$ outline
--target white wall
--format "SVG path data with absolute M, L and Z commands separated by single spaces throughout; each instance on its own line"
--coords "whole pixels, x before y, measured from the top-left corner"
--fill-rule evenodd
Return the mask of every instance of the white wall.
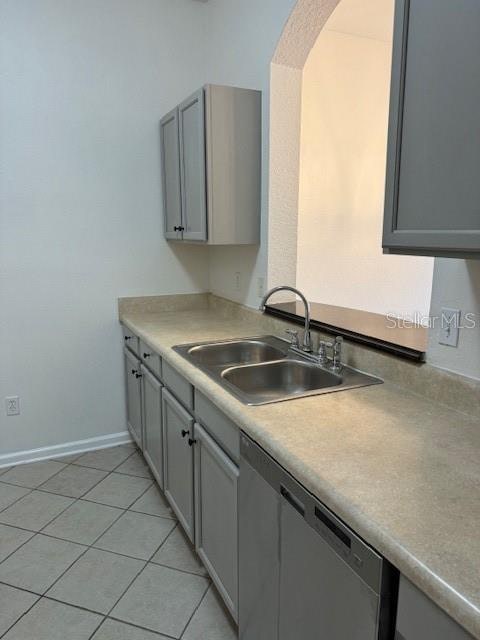
M 0 116 L 0 291 L 1 363 L 0 454 L 124 431 L 125 427 L 122 365 L 116 307 L 117 296 L 201 291 L 208 288 L 208 256 L 204 248 L 167 246 L 162 236 L 159 166 L 158 121 L 161 115 L 205 81 L 205 4 L 185 0 L 0 0 L 1 79 Z M 9 394 L 21 396 L 21 416 L 6 419 L 2 399 Z
M 260 247 L 210 247 L 210 287 L 213 293 L 256 307 L 259 301 L 257 294 L 257 277 L 266 277 L 267 261 L 268 174 L 269 170 L 268 143 L 269 121 L 269 89 L 270 63 L 278 40 L 295 0 L 246 0 L 239 2 L 232 0 L 210 0 L 206 5 L 208 17 L 208 31 L 207 72 L 208 82 L 233 85 L 262 90 L 263 107 L 262 174 L 262 243 Z M 235 288 L 235 272 L 240 272 L 240 289 Z
M 433 259 L 383 255 L 381 245 L 383 214 L 391 56 L 391 24 L 387 40 L 333 30 L 340 20 L 336 14 L 352 1 L 343 0 L 332 16 L 311 51 L 303 70 L 297 262 L 297 285 L 313 301 L 385 314 L 390 313 L 412 316 L 417 312 L 428 318 L 431 296 Z M 353 31 L 356 25 L 349 20 L 347 27 Z

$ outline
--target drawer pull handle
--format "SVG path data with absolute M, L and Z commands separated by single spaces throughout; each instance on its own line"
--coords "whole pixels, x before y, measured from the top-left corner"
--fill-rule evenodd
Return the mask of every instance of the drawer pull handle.
M 151 357 L 151 354 L 149 353 L 143 353 L 143 356 L 145 359 Z
M 140 373 L 136 373 L 135 376 L 137 379 L 142 377 L 142 374 Z
M 138 373 L 137 370 L 133 369 L 131 371 L 132 375 L 134 375 Z
M 184 438 L 186 438 L 184 437 L 190 433 L 190 431 L 188 430 L 182 429 L 181 434 L 183 439 Z
M 188 442 L 189 446 L 193 446 L 197 441 L 196 439 L 189 438 Z
M 125 336 L 124 339 L 126 341 L 128 341 L 132 339 L 132 336 Z

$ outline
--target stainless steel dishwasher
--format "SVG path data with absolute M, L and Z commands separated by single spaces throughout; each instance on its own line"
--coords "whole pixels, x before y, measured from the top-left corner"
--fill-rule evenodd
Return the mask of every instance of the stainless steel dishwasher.
M 381 556 L 361 539 L 302 486 L 251 439 L 242 433 L 239 489 L 239 640 L 392 640 L 394 636 L 394 618 L 398 587 L 398 572 Z

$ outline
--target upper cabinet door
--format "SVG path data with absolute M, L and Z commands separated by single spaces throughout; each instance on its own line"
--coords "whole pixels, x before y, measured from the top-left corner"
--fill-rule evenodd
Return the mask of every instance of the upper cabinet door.
M 165 235 L 166 239 L 182 239 L 182 223 L 180 179 L 179 139 L 178 116 L 178 110 L 176 107 L 164 117 L 160 122 L 161 162 Z
M 480 257 L 480 120 L 480 1 L 469 0 L 396 0 L 387 172 L 385 217 L 383 247 L 393 252 L 449 256 Z
M 201 241 L 207 241 L 206 179 L 205 172 L 205 141 L 204 90 L 201 89 L 179 105 L 180 163 L 183 224 L 183 239 Z

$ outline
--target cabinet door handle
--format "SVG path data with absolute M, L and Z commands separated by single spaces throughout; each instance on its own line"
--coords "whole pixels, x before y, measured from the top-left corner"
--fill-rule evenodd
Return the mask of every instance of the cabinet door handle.
M 174 226 L 174 231 L 183 231 L 184 229 L 184 227 L 182 226 Z
M 131 371 L 132 375 L 133 375 L 137 374 L 137 370 L 133 369 Z
M 124 340 L 127 341 L 131 340 L 132 336 L 126 336 L 125 335 Z
M 140 373 L 136 373 L 135 376 L 137 379 L 142 377 L 142 374 Z
M 150 357 L 152 355 L 149 353 L 143 353 L 144 360 L 145 359 L 146 359 Z
M 193 446 L 197 441 L 196 439 L 189 438 L 188 441 L 189 446 Z
M 182 429 L 181 434 L 183 439 L 184 438 L 186 438 L 184 437 L 190 433 L 190 431 L 188 430 Z

